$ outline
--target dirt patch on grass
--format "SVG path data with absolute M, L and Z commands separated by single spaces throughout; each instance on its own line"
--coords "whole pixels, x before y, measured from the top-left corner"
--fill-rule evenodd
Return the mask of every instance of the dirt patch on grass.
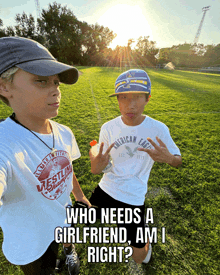
M 148 198 L 154 198 L 159 195 L 162 194 L 169 196 L 171 198 L 173 198 L 172 194 L 168 187 L 149 187 L 148 191 L 145 197 Z

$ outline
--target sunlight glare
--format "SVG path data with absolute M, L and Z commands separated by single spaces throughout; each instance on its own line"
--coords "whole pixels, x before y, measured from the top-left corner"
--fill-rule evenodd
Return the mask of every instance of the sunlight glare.
M 152 36 L 152 33 L 146 17 L 144 15 L 140 6 L 136 5 L 118 4 L 110 8 L 97 20 L 98 24 L 108 27 L 112 31 L 117 34 L 117 36 L 110 45 L 113 50 L 117 45 L 122 46 L 126 46 L 129 39 L 137 40 L 141 36 Z

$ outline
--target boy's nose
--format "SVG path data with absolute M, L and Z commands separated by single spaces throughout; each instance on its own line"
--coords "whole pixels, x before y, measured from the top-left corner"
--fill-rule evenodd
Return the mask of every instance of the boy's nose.
M 134 108 L 136 104 L 136 101 L 132 99 L 131 98 L 128 102 L 128 106 L 131 108 Z
M 61 93 L 59 87 L 58 87 L 54 85 L 54 87 L 52 89 L 53 96 L 59 96 Z

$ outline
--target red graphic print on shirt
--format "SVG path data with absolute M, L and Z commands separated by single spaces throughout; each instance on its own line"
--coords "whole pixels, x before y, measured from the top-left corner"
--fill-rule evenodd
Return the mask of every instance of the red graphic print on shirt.
M 42 195 L 48 199 L 54 200 L 60 197 L 65 191 L 67 187 L 66 179 L 69 179 L 73 171 L 69 156 L 67 152 L 60 150 L 56 151 L 56 157 L 53 157 L 51 153 L 44 158 L 41 163 L 37 168 L 34 174 L 38 179 L 40 183 L 36 186 L 39 193 L 40 191 Z

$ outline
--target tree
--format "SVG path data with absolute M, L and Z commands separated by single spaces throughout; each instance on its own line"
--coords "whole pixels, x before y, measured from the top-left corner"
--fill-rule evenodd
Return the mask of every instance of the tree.
M 29 18 L 25 12 L 24 11 L 22 15 L 18 14 L 16 14 L 15 20 L 17 24 L 15 27 L 15 32 L 17 36 L 28 38 L 35 40 L 36 40 L 37 35 L 36 30 L 34 17 L 30 14 L 29 13 Z
M 120 66 L 123 56 L 123 47 L 119 46 L 115 46 L 117 47 L 113 50 L 110 48 L 106 48 L 104 52 L 104 56 L 106 61 L 107 66 L 117 67 L 121 67 Z
M 156 42 L 154 41 L 150 41 L 148 36 L 141 37 L 143 36 L 139 37 L 135 48 L 134 55 L 135 60 L 137 63 L 138 64 L 144 66 L 155 66 L 157 61 L 155 56 L 158 54 L 159 50 L 160 49 L 156 48 Z
M 85 22 L 80 22 L 75 16 L 72 11 L 65 6 L 60 6 L 62 5 L 55 2 L 49 5 L 48 9 L 43 9 L 41 16 L 37 21 L 37 27 L 35 26 L 35 22 L 33 17 L 30 13 L 29 17 L 24 11 L 22 15 L 17 14 L 15 19 L 16 23 L 15 27 L 7 27 L 5 31 L 0 29 L 0 35 L 5 36 L 20 36 L 33 39 L 39 42 L 48 48 L 54 57 L 63 62 L 71 64 L 79 64 L 88 65 L 95 64 L 104 65 L 106 61 L 104 55 L 108 45 L 114 39 L 115 35 L 109 28 L 101 26 L 97 24 L 93 25 L 89 25 Z M 1 19 L 0 24 L 0 28 L 3 23 Z
M 15 36 L 15 32 L 13 27 L 10 26 L 5 28 L 1 28 L 3 27 L 3 21 L 4 20 L 0 19 L 0 38 L 2 37 Z
M 4 20 L 0 19 L 0 38 L 3 37 L 5 37 L 6 36 L 5 31 L 2 27 L 3 27 L 3 21 Z
M 169 48 L 166 48 L 160 49 L 158 63 L 166 63 L 171 62 L 177 67 L 201 67 L 204 62 L 204 54 L 205 50 L 204 45 L 200 44 L 191 44 L 185 43 L 183 44 L 175 45 Z
M 84 62 L 88 64 L 93 65 L 91 64 L 105 65 L 106 60 L 105 58 L 105 54 L 107 47 L 115 37 L 116 36 L 109 28 L 102 26 L 98 25 L 97 23 L 94 25 L 88 25 L 87 23 L 83 22 L 82 26 L 82 30 L 83 40 L 82 39 L 83 50 Z
M 193 46 L 194 55 L 195 54 L 198 56 L 204 56 L 205 52 L 206 54 L 207 49 L 205 45 L 203 44 L 198 43 L 197 45 L 196 42 Z
M 206 53 L 204 55 L 205 62 L 204 65 L 207 66 L 213 66 L 220 65 L 220 44 L 216 45 L 217 46 L 213 45 L 207 45 L 206 48 Z
M 132 64 L 133 60 L 133 54 L 131 46 L 135 41 L 134 39 L 129 39 L 127 43 L 127 46 L 125 50 L 126 54 L 126 59 L 127 63 L 126 65 L 130 66 Z
M 15 27 L 9 26 L 7 28 L 6 26 L 5 32 L 5 36 L 9 36 L 7 37 L 11 36 L 15 36 L 16 34 L 14 28 Z
M 30 13 L 29 18 L 25 12 L 24 11 L 22 15 L 18 14 L 17 13 L 15 17 L 16 25 L 14 26 L 9 26 L 5 28 L 7 29 L 0 29 L 0 36 L 18 36 L 32 39 L 42 43 L 43 41 L 41 34 L 37 33 L 37 30 L 35 26 L 35 22 L 34 18 Z M 0 27 L 2 26 L 3 26 L 3 22 L 0 18 Z
M 61 4 L 54 3 L 49 5 L 48 10 L 43 9 L 42 12 L 41 17 L 38 21 L 38 30 L 42 33 L 45 40 L 46 45 L 54 56 L 61 61 L 71 64 L 78 64 L 81 62 L 82 54 L 82 35 L 80 27 L 80 23 L 75 16 L 71 10 L 67 8 L 67 6 L 62 7 Z
M 158 63 L 162 64 L 170 62 L 169 56 L 170 52 L 170 48 L 162 48 L 159 50 L 159 54 Z

